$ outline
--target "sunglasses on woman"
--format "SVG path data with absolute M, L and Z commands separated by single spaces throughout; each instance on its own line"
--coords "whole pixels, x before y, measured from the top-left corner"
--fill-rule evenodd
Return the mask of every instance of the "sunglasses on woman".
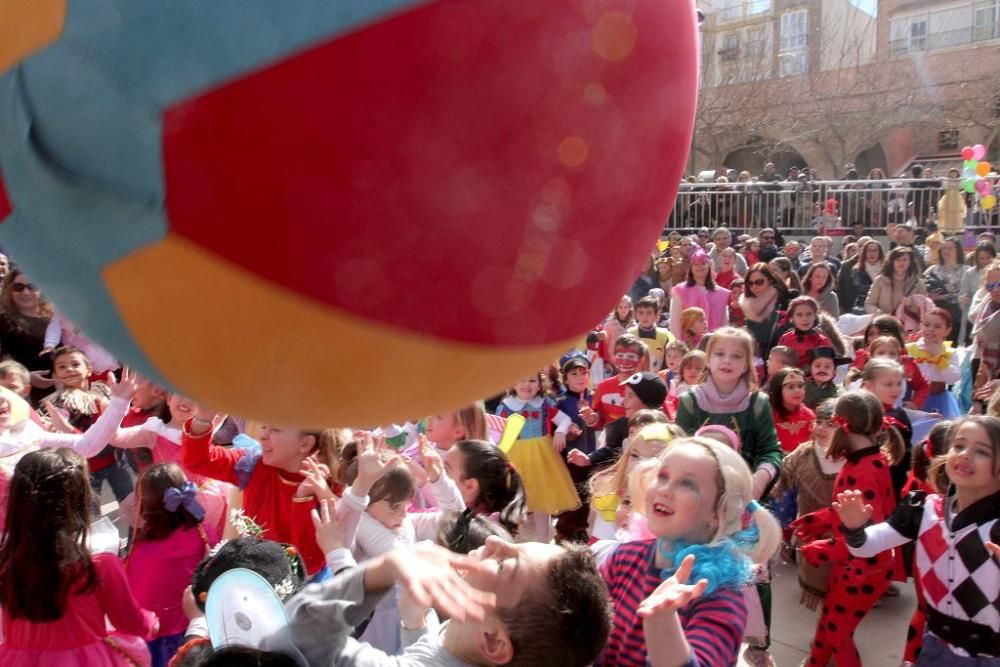
M 12 290 L 17 293 L 20 293 L 26 291 L 35 292 L 39 291 L 38 287 L 31 283 L 12 283 Z
M 767 279 L 763 278 L 755 279 L 746 281 L 746 283 L 752 286 L 762 286 L 768 283 Z

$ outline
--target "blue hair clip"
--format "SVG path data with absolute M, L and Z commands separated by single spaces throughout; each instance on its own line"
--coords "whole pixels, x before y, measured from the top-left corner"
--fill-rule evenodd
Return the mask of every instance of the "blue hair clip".
M 757 511 L 761 509 L 761 505 L 755 500 L 751 500 L 746 506 L 747 511 L 752 514 Z

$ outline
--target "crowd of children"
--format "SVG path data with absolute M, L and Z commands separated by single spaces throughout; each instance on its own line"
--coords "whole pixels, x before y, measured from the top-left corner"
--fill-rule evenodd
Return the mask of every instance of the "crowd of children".
M 964 363 L 950 309 L 926 307 L 910 335 L 894 314 L 845 315 L 837 326 L 836 265 L 819 261 L 807 269 L 801 296 L 788 290 L 795 267 L 752 262 L 747 281 L 729 247 L 712 256 L 692 239 L 683 282 L 621 300 L 580 347 L 546 368 L 518 380 L 502 395 L 398 427 L 309 431 L 219 414 L 134 376 L 34 295 L 40 348 L 52 374 L 13 358 L 0 362 L 0 565 L 1 665 L 474 665 L 698 665 L 771 664 L 771 562 L 780 553 L 796 564 L 804 609 L 819 612 L 807 665 L 861 665 L 853 634 L 882 596 L 913 578 L 919 603 L 908 636 L 893 638 L 910 663 L 978 666 L 1000 662 L 1000 415 L 963 416 L 959 386 L 969 377 L 975 412 L 992 410 L 1000 335 L 1000 263 L 985 269 L 973 335 L 975 364 Z M 231 583 L 250 574 L 262 599 L 242 607 Z M 106 481 L 119 510 L 113 525 L 100 507 Z M 28 285 L 25 274 L 11 270 L 4 282 Z

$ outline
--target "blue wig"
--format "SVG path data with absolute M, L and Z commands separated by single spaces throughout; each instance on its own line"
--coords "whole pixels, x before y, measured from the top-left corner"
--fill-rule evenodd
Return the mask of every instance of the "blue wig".
M 758 542 L 759 534 L 756 526 L 752 521 L 750 526 L 714 544 L 689 543 L 682 541 L 669 541 L 661 538 L 657 540 L 656 546 L 658 554 L 664 559 L 672 563 L 672 567 L 661 570 L 661 578 L 666 579 L 673 575 L 685 557 L 690 554 L 696 557 L 689 581 L 694 583 L 704 578 L 709 582 L 704 595 L 710 595 L 722 588 L 738 589 L 752 581 L 753 575 L 753 563 L 746 551 Z

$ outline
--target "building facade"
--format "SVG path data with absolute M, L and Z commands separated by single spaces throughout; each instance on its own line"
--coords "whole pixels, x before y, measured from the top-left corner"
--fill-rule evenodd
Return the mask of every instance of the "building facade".
M 758 173 L 765 162 L 774 161 L 781 170 L 792 165 L 809 166 L 828 179 L 842 176 L 844 163 L 855 163 L 863 174 L 877 166 L 893 176 L 916 161 L 945 165 L 953 163 L 962 145 L 984 142 L 995 160 L 1000 157 L 1000 0 L 882 0 L 875 17 L 860 10 L 849 0 L 707 0 L 698 3 L 706 17 L 702 27 L 702 63 L 699 109 L 690 168 L 694 173 L 724 166 Z

